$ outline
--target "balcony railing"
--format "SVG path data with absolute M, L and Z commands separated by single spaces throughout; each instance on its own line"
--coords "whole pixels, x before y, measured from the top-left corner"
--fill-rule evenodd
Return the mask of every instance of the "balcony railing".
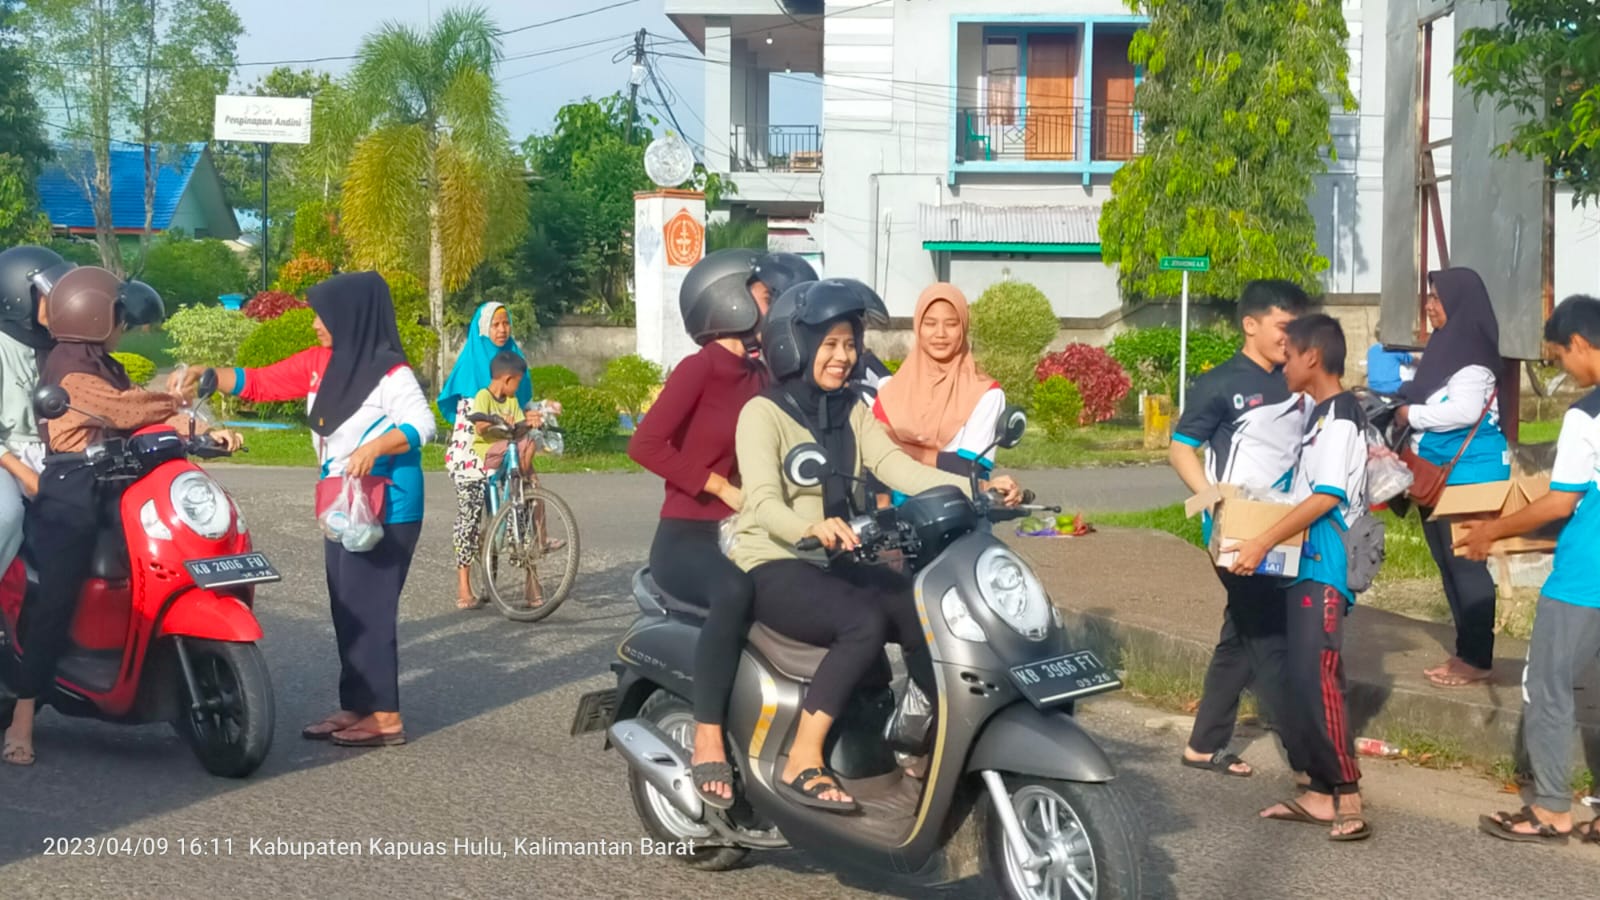
M 1085 110 L 1080 106 L 980 107 L 958 109 L 956 123 L 957 161 L 965 163 L 1028 161 L 1048 162 L 1125 161 L 1142 152 L 1143 142 L 1137 118 L 1130 104 L 1094 106 L 1088 110 L 1090 128 L 1088 153 L 1084 145 L 1083 125 Z
M 735 172 L 778 172 L 813 173 L 822 171 L 822 137 L 820 127 L 814 125 L 796 126 L 767 125 L 763 126 L 736 125 L 732 129 L 730 143 L 733 168 Z

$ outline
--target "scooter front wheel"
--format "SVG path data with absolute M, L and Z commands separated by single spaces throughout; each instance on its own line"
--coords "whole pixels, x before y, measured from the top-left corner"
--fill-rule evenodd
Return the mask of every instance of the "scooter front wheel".
M 1060 898 L 1083 900 L 1131 900 L 1140 896 L 1140 854 L 1141 840 L 1137 819 L 1126 797 L 1112 783 L 1094 784 L 1007 775 L 1003 778 L 1027 846 L 1021 853 L 1049 860 L 1037 870 L 1038 883 L 1032 885 L 995 809 L 992 795 L 985 791 L 982 808 L 986 866 L 999 888 L 999 895 L 1010 900 L 1042 900 Z
M 211 774 L 240 779 L 253 773 L 264 761 L 271 745 L 275 717 L 274 700 L 270 677 L 261 652 L 256 644 L 186 639 L 183 647 L 194 675 L 200 709 L 194 710 L 186 683 L 179 681 L 180 715 L 174 726 L 185 738 L 202 765 Z

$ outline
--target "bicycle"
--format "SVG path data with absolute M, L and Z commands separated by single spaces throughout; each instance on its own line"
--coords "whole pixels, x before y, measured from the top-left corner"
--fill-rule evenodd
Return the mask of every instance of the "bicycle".
M 578 573 L 580 546 L 576 518 L 568 504 L 555 493 L 523 477 L 520 442 L 534 431 L 540 432 L 541 442 L 549 446 L 551 436 L 559 437 L 559 431 L 549 423 L 536 428 L 523 421 L 512 426 L 497 416 L 473 412 L 468 421 L 490 424 L 484 436 L 508 442 L 500 465 L 489 473 L 485 494 L 485 506 L 478 559 L 472 569 L 474 595 L 491 600 L 508 620 L 527 623 L 537 622 L 552 614 L 570 594 Z M 510 583 L 503 583 L 501 572 L 505 571 Z

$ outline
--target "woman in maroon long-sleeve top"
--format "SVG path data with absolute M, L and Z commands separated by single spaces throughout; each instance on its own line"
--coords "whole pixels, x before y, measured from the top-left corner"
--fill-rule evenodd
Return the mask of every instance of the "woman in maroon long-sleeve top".
M 665 480 L 665 498 L 649 561 L 656 583 L 669 594 L 708 606 L 708 616 L 697 643 L 693 683 L 696 726 L 691 772 L 698 792 L 708 804 L 725 810 L 733 805 L 733 779 L 723 743 L 724 714 L 751 614 L 754 588 L 748 575 L 726 559 L 719 546 L 719 522 L 737 512 L 741 504 L 735 460 L 735 431 L 740 410 L 766 386 L 766 370 L 750 353 L 768 292 L 786 287 L 762 271 L 763 258 L 748 250 L 729 250 L 710 255 L 688 273 L 680 298 L 685 328 L 703 349 L 677 365 L 629 444 L 629 454 L 636 462 Z

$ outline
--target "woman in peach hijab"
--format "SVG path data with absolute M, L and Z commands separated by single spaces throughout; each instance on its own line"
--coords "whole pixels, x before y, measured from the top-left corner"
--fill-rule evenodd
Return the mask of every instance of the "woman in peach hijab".
M 874 411 L 903 450 L 923 463 L 959 475 L 969 475 L 976 465 L 984 475 L 993 468 L 993 459 L 978 457 L 993 441 L 996 425 L 1005 405 L 1005 395 L 999 384 L 979 371 L 971 353 L 968 301 L 954 284 L 937 283 L 924 290 L 918 301 L 914 319 L 915 332 L 913 347 L 897 373 L 879 383 Z

